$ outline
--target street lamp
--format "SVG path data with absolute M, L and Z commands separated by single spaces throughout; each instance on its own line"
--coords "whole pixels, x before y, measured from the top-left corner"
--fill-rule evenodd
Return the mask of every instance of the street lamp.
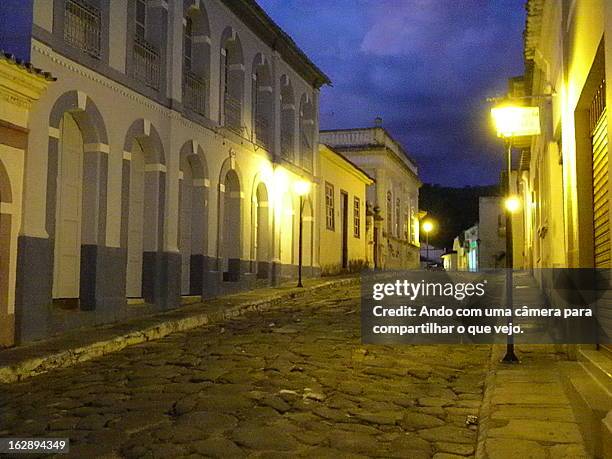
M 426 265 L 429 261 L 429 233 L 433 230 L 434 226 L 432 221 L 431 220 L 427 220 L 422 223 L 422 228 L 426 235 Z
M 309 194 L 311 187 L 311 183 L 306 180 L 300 179 L 294 183 L 294 190 L 296 194 L 300 197 L 299 218 L 299 240 L 298 263 L 298 282 L 297 287 L 303 287 L 302 282 L 302 274 L 303 252 L 303 217 L 304 201 L 304 197 Z
M 512 138 L 540 134 L 539 115 L 538 107 L 517 106 L 508 104 L 503 104 L 492 109 L 491 113 L 498 136 L 506 140 L 506 164 L 507 176 L 505 205 L 506 213 L 506 304 L 511 313 L 508 319 L 508 326 L 513 320 L 513 276 L 512 272 L 513 266 L 512 215 L 520 208 L 520 201 L 517 197 L 512 195 Z M 509 335 L 507 339 L 507 350 L 502 362 L 507 363 L 515 363 L 520 362 L 514 351 L 514 337 Z
M 515 195 L 511 195 L 506 198 L 504 202 L 504 205 L 507 211 L 511 213 L 514 213 L 520 209 L 521 205 L 520 199 L 519 197 Z

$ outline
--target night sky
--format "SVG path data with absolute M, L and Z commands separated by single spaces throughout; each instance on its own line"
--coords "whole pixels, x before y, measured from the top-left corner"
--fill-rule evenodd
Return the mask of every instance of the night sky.
M 322 89 L 320 115 L 322 129 L 361 127 L 372 126 L 375 116 L 383 117 L 383 124 L 417 161 L 422 181 L 452 186 L 491 184 L 497 181 L 502 163 L 502 144 L 495 138 L 490 125 L 487 97 L 502 94 L 506 91 L 508 77 L 523 74 L 522 39 L 525 17 L 524 0 L 256 0 L 331 79 L 334 86 Z

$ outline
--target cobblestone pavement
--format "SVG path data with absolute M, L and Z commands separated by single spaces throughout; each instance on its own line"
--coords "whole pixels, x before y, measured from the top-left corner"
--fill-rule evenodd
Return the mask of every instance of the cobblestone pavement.
M 308 299 L 294 299 L 267 313 L 250 313 L 226 323 L 175 334 L 154 342 L 137 345 L 99 359 L 9 385 L 0 386 L 0 436 L 70 437 L 72 457 L 272 457 L 371 457 L 448 458 L 474 455 L 476 427 L 466 425 L 466 416 L 478 414 L 489 358 L 490 346 L 362 346 L 359 340 L 359 286 L 317 292 Z

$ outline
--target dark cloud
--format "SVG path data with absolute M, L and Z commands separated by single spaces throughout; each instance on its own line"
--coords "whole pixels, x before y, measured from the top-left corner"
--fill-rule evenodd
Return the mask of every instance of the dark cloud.
M 522 32 L 524 21 L 523 0 L 337 0 L 259 0 L 261 5 L 296 41 L 304 50 L 333 80 L 333 88 L 323 88 L 321 100 L 321 128 L 369 127 L 376 116 L 382 116 L 385 125 L 418 162 L 424 181 L 452 185 L 494 183 L 499 175 L 502 147 L 489 128 L 487 97 L 506 91 L 508 77 L 522 74 Z

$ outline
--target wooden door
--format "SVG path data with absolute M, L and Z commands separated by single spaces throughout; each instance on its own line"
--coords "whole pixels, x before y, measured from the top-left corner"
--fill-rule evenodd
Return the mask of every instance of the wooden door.
M 70 114 L 65 113 L 60 126 L 60 133 L 57 190 L 54 259 L 54 269 L 53 298 L 60 299 L 79 298 L 80 289 L 81 226 L 82 206 L 83 145 L 82 135 L 76 122 Z
M 181 295 L 190 295 L 191 260 L 192 250 L 192 224 L 193 214 L 192 210 L 193 206 L 193 181 L 191 167 L 187 166 L 183 172 L 183 179 L 181 180 L 180 215 L 179 226 L 181 262 Z
M 342 268 L 348 268 L 348 195 L 345 191 L 341 191 L 340 209 L 341 215 L 341 220 L 342 254 Z
M 127 262 L 126 295 L 129 298 L 138 298 L 142 297 L 142 278 L 143 256 L 143 238 L 144 224 L 143 220 L 144 212 L 145 176 L 145 164 L 144 153 L 139 143 L 135 142 L 132 151 L 130 173 L 129 208 L 128 223 L 128 239 Z

